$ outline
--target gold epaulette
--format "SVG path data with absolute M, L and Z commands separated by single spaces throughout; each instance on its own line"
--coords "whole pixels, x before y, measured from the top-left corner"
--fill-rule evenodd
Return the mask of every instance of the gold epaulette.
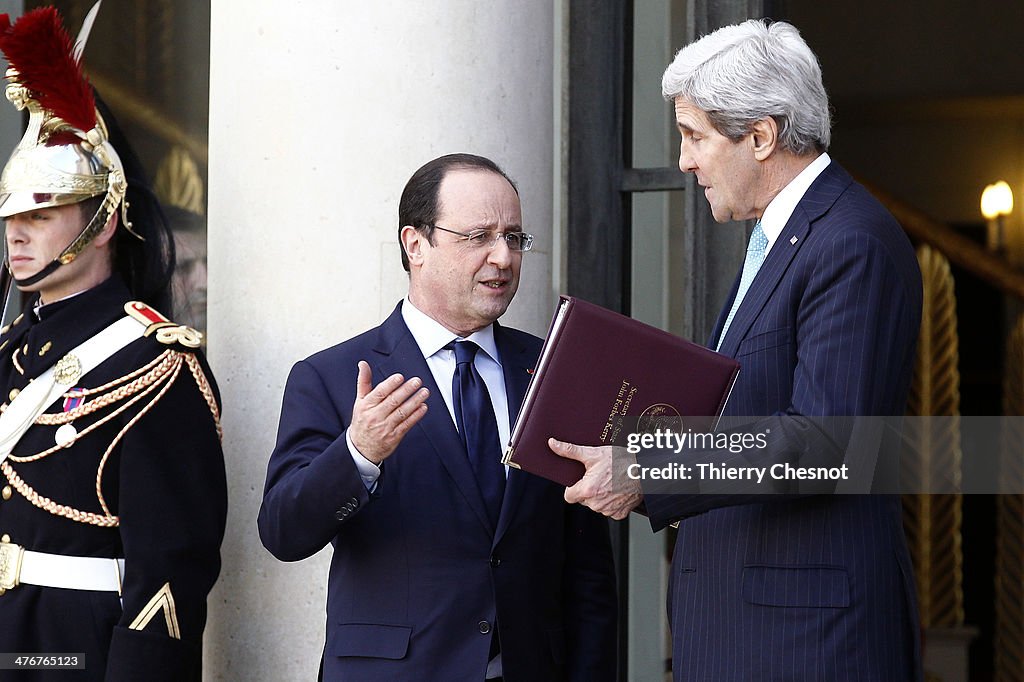
M 167 345 L 179 344 L 189 348 L 199 348 L 203 337 L 202 333 L 190 327 L 174 323 L 152 307 L 142 302 L 136 301 L 130 301 L 124 305 L 125 312 L 131 317 L 147 327 L 145 336 L 155 335 L 156 340 Z
M 155 335 L 156 339 L 167 346 L 177 344 L 194 349 L 200 347 L 203 337 L 202 333 L 188 326 L 176 324 L 147 304 L 137 301 L 130 301 L 124 305 L 125 312 L 134 319 L 147 326 L 145 336 Z M 211 385 L 204 372 L 200 362 L 193 354 L 187 353 L 185 361 L 194 379 L 210 410 L 215 423 L 219 437 L 223 438 L 219 409 Z

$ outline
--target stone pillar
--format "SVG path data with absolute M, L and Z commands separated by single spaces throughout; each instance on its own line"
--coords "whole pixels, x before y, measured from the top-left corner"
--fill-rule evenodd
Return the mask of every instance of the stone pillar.
M 382 321 L 407 289 L 397 245 L 397 203 L 406 179 L 423 163 L 445 153 L 466 151 L 492 157 L 518 181 L 524 212 L 524 228 L 538 236 L 537 247 L 524 260 L 523 284 L 505 322 L 541 334 L 552 312 L 553 134 L 553 7 L 547 3 L 453 1 L 442 3 L 339 3 L 332 0 L 300 0 L 286 4 L 262 0 L 239 4 L 216 0 L 212 3 L 209 194 L 209 356 L 223 396 L 224 444 L 229 477 L 230 511 L 220 580 L 212 595 L 206 642 L 206 680 L 314 680 L 324 639 L 326 586 L 330 549 L 292 566 L 275 561 L 260 545 L 256 524 L 267 460 L 273 447 L 284 383 L 291 364 L 313 352 L 348 338 Z

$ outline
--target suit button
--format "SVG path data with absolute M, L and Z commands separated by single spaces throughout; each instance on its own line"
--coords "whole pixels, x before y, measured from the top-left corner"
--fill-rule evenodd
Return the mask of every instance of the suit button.
M 8 485 L 3 487 L 2 491 L 0 491 L 0 495 L 4 501 L 9 500 L 12 496 L 12 487 Z
M 347 517 L 348 513 L 347 511 L 343 510 L 338 510 L 335 514 L 335 518 L 340 521 L 345 519 Z
M 493 567 L 496 567 L 500 565 L 501 561 L 500 558 L 491 556 L 489 564 Z
M 488 634 L 491 630 L 491 626 L 489 622 L 485 621 L 480 621 L 478 624 L 479 633 L 484 634 Z

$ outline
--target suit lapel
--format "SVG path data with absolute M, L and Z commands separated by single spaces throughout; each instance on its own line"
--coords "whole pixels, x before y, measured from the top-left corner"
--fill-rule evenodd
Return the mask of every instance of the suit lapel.
M 377 381 L 397 372 L 408 378 L 418 375 L 430 392 L 427 402 L 429 412 L 413 429 L 421 429 L 427 441 L 431 444 L 440 460 L 473 511 L 489 532 L 494 530 L 489 519 L 482 496 L 465 450 L 449 411 L 418 345 L 402 319 L 399 306 L 380 328 L 381 334 L 375 350 L 383 356 L 379 364 L 380 375 L 374 374 Z
M 810 225 L 803 213 L 798 205 L 769 253 L 742 300 L 720 348 L 720 352 L 734 358 L 740 343 L 775 289 L 796 253 L 803 244 Z
M 723 354 L 734 358 L 741 342 L 776 288 L 796 254 L 803 245 L 814 221 L 824 214 L 852 181 L 851 177 L 833 160 L 819 175 L 807 190 L 774 244 L 740 304 L 720 349 Z M 718 330 L 724 321 L 720 316 Z
M 500 354 L 505 383 L 510 428 L 514 427 L 516 419 L 529 383 L 536 358 L 525 347 L 515 343 L 496 322 L 495 327 L 496 343 Z M 524 490 L 530 479 L 530 475 L 510 466 L 494 541 L 496 546 L 509 526 L 521 500 Z M 503 448 L 508 444 L 502 443 Z

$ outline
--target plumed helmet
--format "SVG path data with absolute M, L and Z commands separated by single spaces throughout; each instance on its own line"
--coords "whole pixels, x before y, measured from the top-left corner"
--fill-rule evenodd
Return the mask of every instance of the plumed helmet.
M 97 109 L 92 88 L 81 69 L 80 59 L 92 22 L 99 7 L 98 2 L 87 17 L 78 40 L 73 44 L 55 8 L 45 7 L 28 12 L 12 24 L 6 14 L 0 15 L 0 49 L 8 60 L 6 96 L 16 108 L 29 112 L 28 128 L 0 175 L 0 217 L 4 218 L 30 210 L 72 204 L 94 197 L 104 197 L 96 213 L 81 232 L 53 262 L 31 278 L 17 281 L 23 285 L 32 284 L 47 276 L 60 265 L 72 262 L 102 229 L 119 207 L 123 226 L 131 232 L 131 225 L 127 220 L 125 195 L 128 186 L 122 161 L 109 141 L 106 127 Z

